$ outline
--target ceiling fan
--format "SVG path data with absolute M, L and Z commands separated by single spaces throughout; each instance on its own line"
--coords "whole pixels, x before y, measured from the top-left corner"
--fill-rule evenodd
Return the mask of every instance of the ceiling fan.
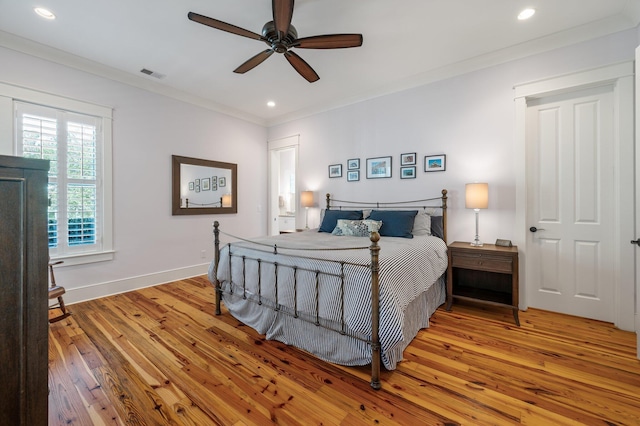
M 296 71 L 309 82 L 316 82 L 320 78 L 312 67 L 299 56 L 290 49 L 295 48 L 330 49 L 357 47 L 362 46 L 363 38 L 361 34 L 334 34 L 305 37 L 298 39 L 296 28 L 291 24 L 294 6 L 294 0 L 272 0 L 272 6 L 273 20 L 268 22 L 263 26 L 261 35 L 222 21 L 192 12 L 188 12 L 188 18 L 193 21 L 207 26 L 234 34 L 265 42 L 270 47 L 254 56 L 236 68 L 233 72 L 242 74 L 252 69 L 267 59 L 275 52 L 283 54 Z

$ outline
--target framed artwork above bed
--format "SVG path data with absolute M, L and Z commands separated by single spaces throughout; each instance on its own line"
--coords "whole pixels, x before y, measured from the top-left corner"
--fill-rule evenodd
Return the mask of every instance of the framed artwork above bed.
M 435 155 L 433 156 L 425 156 L 424 167 L 424 172 L 429 172 L 446 171 L 446 155 Z
M 388 178 L 392 177 L 392 159 L 391 155 L 386 157 L 368 158 L 367 161 L 367 172 L 366 179 L 384 178 Z
M 350 170 L 348 171 L 347 172 L 347 180 L 348 182 L 359 181 L 359 171 L 357 170 Z
M 329 166 L 329 178 L 338 178 L 342 177 L 342 164 L 335 164 Z

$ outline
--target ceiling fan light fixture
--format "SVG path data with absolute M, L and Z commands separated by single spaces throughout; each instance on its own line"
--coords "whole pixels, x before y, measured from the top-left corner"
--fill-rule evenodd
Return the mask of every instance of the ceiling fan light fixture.
M 520 12 L 518 16 L 518 20 L 526 20 L 532 17 L 536 12 L 536 10 L 532 8 L 527 8 Z
M 56 17 L 54 13 L 47 9 L 42 7 L 37 7 L 33 9 L 35 13 L 44 18 L 50 20 L 54 20 Z

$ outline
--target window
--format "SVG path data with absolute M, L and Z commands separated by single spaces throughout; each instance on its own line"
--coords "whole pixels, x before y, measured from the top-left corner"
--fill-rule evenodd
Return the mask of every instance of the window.
M 24 157 L 50 160 L 48 193 L 49 197 L 48 222 L 49 232 L 49 248 L 51 257 L 82 252 L 94 252 L 102 250 L 102 219 L 99 215 L 102 196 L 102 185 L 100 185 L 99 150 L 101 143 L 100 118 L 30 104 L 16 103 L 17 119 L 18 153 Z
M 48 220 L 49 230 L 49 255 L 55 259 L 65 259 L 65 264 L 70 265 L 113 259 L 112 239 L 111 136 L 111 108 L 96 105 L 0 83 L 0 125 L 10 106 L 14 113 L 13 131 L 16 155 L 31 158 L 42 158 L 50 161 L 48 192 L 49 198 Z

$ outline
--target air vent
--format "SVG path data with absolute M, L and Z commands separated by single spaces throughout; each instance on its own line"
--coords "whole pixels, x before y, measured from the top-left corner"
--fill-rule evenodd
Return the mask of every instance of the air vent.
M 145 68 L 144 68 L 140 70 L 141 73 L 154 77 L 158 79 L 162 79 L 166 76 L 163 74 L 161 74 Z

